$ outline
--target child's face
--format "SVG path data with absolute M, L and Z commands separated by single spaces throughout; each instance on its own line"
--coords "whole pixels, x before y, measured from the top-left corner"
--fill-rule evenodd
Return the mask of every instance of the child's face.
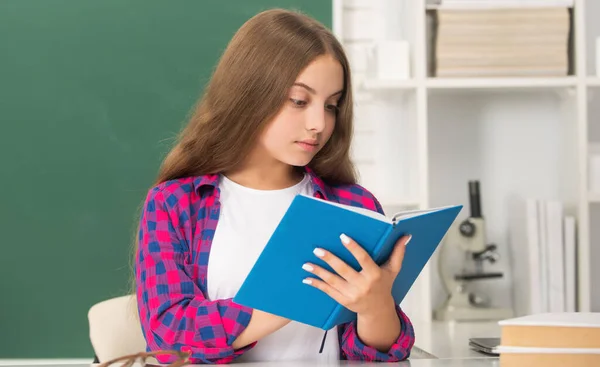
M 296 82 L 289 92 L 288 99 L 280 111 L 269 124 L 261 138 L 260 143 L 262 147 L 270 156 L 278 161 L 289 165 L 298 166 L 306 166 L 326 143 L 332 134 L 336 121 L 337 107 L 344 85 L 344 74 L 340 63 L 327 54 L 317 58 L 304 69 L 297 78 Z

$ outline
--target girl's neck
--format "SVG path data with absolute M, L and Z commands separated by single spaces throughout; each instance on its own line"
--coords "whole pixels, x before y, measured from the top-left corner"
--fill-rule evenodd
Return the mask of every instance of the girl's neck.
M 243 186 L 254 189 L 263 190 L 278 190 L 293 186 L 302 180 L 303 176 L 301 172 L 292 166 L 282 164 L 275 167 L 261 166 L 249 166 L 233 171 L 224 173 L 229 179 Z

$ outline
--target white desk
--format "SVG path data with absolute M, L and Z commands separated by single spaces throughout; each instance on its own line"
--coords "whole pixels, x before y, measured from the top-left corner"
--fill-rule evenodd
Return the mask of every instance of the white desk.
M 501 330 L 497 322 L 478 322 L 450 323 L 433 321 L 430 327 L 414 324 L 416 340 L 415 345 L 419 348 L 441 359 L 450 358 L 490 358 L 485 355 L 469 348 L 469 338 L 478 337 L 500 337 Z M 423 358 L 419 353 L 415 353 L 415 357 L 419 358 Z
M 415 325 L 416 347 L 434 355 L 438 359 L 422 359 L 428 356 L 413 351 L 410 360 L 398 363 L 362 363 L 341 361 L 330 364 L 322 363 L 316 363 L 311 361 L 301 362 L 243 363 L 232 364 L 232 366 L 247 367 L 342 367 L 346 366 L 385 367 L 391 366 L 408 367 L 500 367 L 498 358 L 490 357 L 472 350 L 468 347 L 468 339 L 474 337 L 500 337 L 500 328 L 495 322 L 463 323 L 452 323 L 434 322 L 428 327 L 421 325 Z M 45 364 L 20 365 L 2 365 L 2 367 L 93 367 L 98 365 L 82 364 Z M 112 366 L 119 367 L 120 363 Z M 196 365 L 187 365 L 191 367 Z

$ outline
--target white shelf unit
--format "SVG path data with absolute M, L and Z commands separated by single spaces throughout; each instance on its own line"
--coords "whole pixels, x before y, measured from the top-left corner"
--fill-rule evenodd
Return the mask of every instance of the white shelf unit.
M 536 78 L 447 78 L 436 78 L 432 77 L 427 79 L 426 86 L 431 89 L 520 89 L 524 90 L 531 89 L 545 89 L 569 87 L 574 87 L 576 84 L 576 78 L 572 77 Z
M 595 61 L 595 37 L 600 36 L 600 24 L 595 21 L 600 13 L 600 1 L 576 0 L 573 10 L 574 43 L 573 48 L 574 74 L 563 77 L 497 78 L 438 78 L 428 75 L 427 7 L 424 0 L 381 0 L 359 1 L 333 0 L 334 30 L 348 52 L 354 80 L 356 133 L 353 150 L 362 183 L 380 198 L 385 208 L 418 207 L 422 208 L 458 203 L 466 205 L 460 217 L 468 215 L 467 180 L 476 179 L 481 182 L 483 212 L 486 219 L 488 240 L 499 245 L 501 260 L 486 269 L 490 271 L 503 271 L 507 276 L 502 280 L 481 284 L 479 290 L 491 297 L 494 305 L 514 308 L 513 275 L 510 258 L 519 255 L 520 248 L 507 245 L 508 202 L 514 197 L 556 198 L 564 202 L 566 213 L 576 215 L 578 237 L 577 294 L 579 311 L 600 311 L 600 290 L 592 290 L 591 279 L 600 279 L 600 270 L 591 270 L 591 263 L 600 262 L 600 250 L 594 244 L 600 240 L 600 231 L 590 232 L 592 220 L 600 220 L 600 195 L 592 195 L 588 189 L 588 131 L 595 121 L 588 120 L 588 91 L 600 86 L 600 80 L 587 66 Z M 381 40 L 403 40 L 409 42 L 411 77 L 406 80 L 379 80 L 371 77 L 368 54 L 371 46 Z M 415 322 L 426 325 L 432 321 L 432 313 L 445 297 L 435 265 L 437 253 L 421 274 L 402 305 Z M 599 123 L 596 141 L 600 142 L 600 121 Z
M 600 77 L 589 77 L 587 80 L 587 85 L 590 87 L 600 87 Z

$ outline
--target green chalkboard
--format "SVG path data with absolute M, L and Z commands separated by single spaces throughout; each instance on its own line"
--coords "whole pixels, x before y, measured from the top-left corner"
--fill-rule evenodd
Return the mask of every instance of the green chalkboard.
M 300 9 L 331 27 L 331 1 L 307 0 L 1 0 L 0 5 L 0 167 L 1 177 L 0 236 L 0 358 L 91 358 L 93 354 L 88 335 L 87 311 L 95 302 L 124 294 L 128 290 L 130 243 L 137 220 L 137 210 L 154 179 L 160 162 L 202 91 L 220 54 L 233 34 L 243 22 L 260 11 L 273 7 Z

